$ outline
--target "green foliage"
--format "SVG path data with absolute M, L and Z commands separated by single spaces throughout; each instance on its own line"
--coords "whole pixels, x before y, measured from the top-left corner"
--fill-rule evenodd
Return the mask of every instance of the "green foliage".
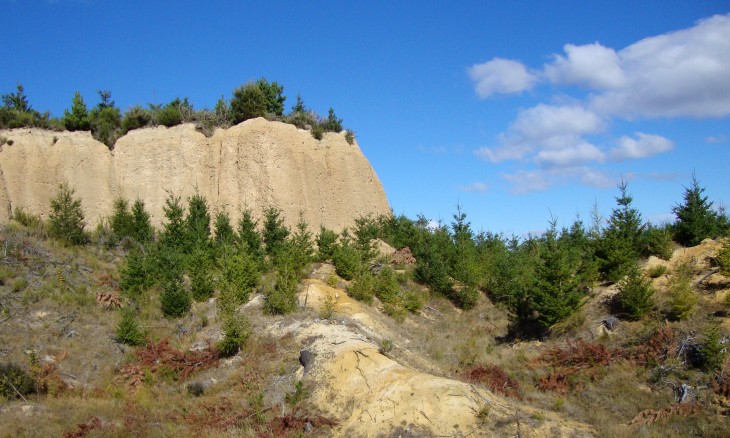
M 0 108 L 0 129 L 10 129 L 24 127 L 32 127 L 49 128 L 51 124 L 49 120 L 50 116 L 47 112 L 42 114 L 32 108 L 25 94 L 23 86 L 19 82 L 16 93 L 2 94 L 2 100 L 3 104 Z M 12 145 L 12 140 L 8 140 L 8 144 Z
M 254 220 L 251 210 L 246 209 L 242 212 L 242 216 L 238 224 L 238 236 L 242 245 L 246 247 L 249 252 L 258 256 L 263 252 L 262 241 L 262 237 L 257 229 L 258 221 Z
M 660 227 L 656 227 L 651 225 L 647 225 L 645 233 L 646 250 L 645 255 L 649 256 L 653 255 L 664 260 L 668 260 L 672 257 L 673 251 L 673 247 L 672 232 L 668 226 Z
M 269 287 L 265 289 L 264 294 L 265 298 L 264 309 L 266 313 L 274 315 L 283 315 L 295 311 L 297 307 L 297 297 L 296 295 L 298 282 L 298 278 L 296 273 L 292 266 L 285 264 L 278 268 L 276 277 L 276 281 L 273 287 Z
M 214 111 L 215 111 L 215 118 L 217 126 L 228 126 L 231 122 L 231 111 L 229 106 L 223 96 L 217 101 Z
M 152 260 L 136 247 L 132 247 L 132 249 L 127 255 L 125 259 L 125 263 L 120 270 L 120 287 L 123 293 L 131 298 L 138 299 L 149 289 L 155 284 L 155 277 L 156 267 L 151 264 Z
M 117 198 L 114 203 L 114 210 L 110 222 L 113 234 L 113 242 L 116 243 L 126 237 L 131 237 L 134 233 L 134 219 L 132 214 L 129 209 L 128 202 L 123 198 Z
M 324 261 L 332 259 L 337 246 L 338 235 L 334 231 L 327 229 L 323 226 L 320 226 L 320 231 L 316 239 L 316 244 L 318 249 L 316 257 L 317 261 Z
M 375 279 L 375 285 L 374 287 L 376 296 L 384 303 L 397 303 L 400 299 L 400 285 L 393 270 L 389 267 L 383 267 L 380 271 Z
M 652 306 L 652 296 L 654 292 L 650 282 L 643 274 L 637 265 L 630 269 L 626 277 L 618 283 L 618 293 L 616 297 L 618 307 L 620 315 L 632 320 L 639 320 Z
M 294 125 L 301 129 L 305 129 L 312 128 L 319 125 L 318 117 L 310 110 L 305 106 L 301 97 L 298 94 L 296 104 L 292 107 L 292 111 L 285 119 L 286 122 Z M 319 129 L 323 132 L 321 126 Z
M 153 230 L 150 219 L 149 213 L 145 210 L 145 206 L 143 201 L 137 198 L 132 207 L 132 233 L 130 236 L 139 243 L 143 244 L 151 241 L 153 234 Z
M 686 265 L 677 268 L 671 279 L 670 287 L 669 316 L 676 320 L 683 320 L 690 316 L 695 310 L 698 301 L 698 297 L 691 289 L 690 280 L 691 282 L 691 269 Z
M 720 328 L 718 324 L 709 324 L 703 334 L 703 341 L 699 349 L 702 367 L 707 371 L 712 372 L 720 370 L 723 365 L 725 357 L 727 353 L 722 342 L 722 337 L 720 333 Z
M 256 83 L 256 84 L 262 92 L 265 98 L 266 104 L 266 114 L 273 116 L 279 117 L 283 115 L 284 105 L 286 98 L 283 94 L 284 87 L 276 82 L 269 82 L 264 78 L 260 78 Z
M 230 221 L 230 217 L 226 211 L 220 211 L 216 214 L 215 221 L 215 242 L 219 245 L 231 245 L 236 241 L 236 236 Z
M 190 254 L 188 258 L 188 270 L 190 282 L 190 287 L 192 298 L 196 301 L 204 301 L 212 297 L 214 292 L 214 288 L 213 279 L 211 275 L 211 271 L 213 264 L 210 258 L 210 253 L 203 248 L 199 247 L 195 247 Z
M 179 99 L 176 99 L 176 101 L 171 102 L 158 110 L 156 113 L 157 123 L 164 126 L 168 127 L 172 127 L 178 125 L 182 123 L 182 114 L 177 104 L 179 104 Z
M 631 206 L 633 199 L 627 192 L 627 184 L 623 181 L 619 186 L 620 196 L 616 198 L 618 207 L 614 209 L 608 221 L 608 226 L 598 244 L 597 254 L 601 261 L 601 271 L 609 281 L 616 282 L 623 278 L 626 274 L 637 261 L 644 248 L 643 235 L 644 227 L 639 211 Z
M 712 209 L 713 203 L 708 201 L 707 197 L 703 195 L 705 188 L 700 186 L 699 182 L 694 173 L 693 173 L 690 187 L 685 187 L 684 199 L 684 203 L 675 205 L 672 210 L 677 219 L 674 225 L 675 237 L 678 242 L 685 246 L 694 246 L 700 243 L 703 239 L 716 237 L 722 229 L 722 219 L 720 215 Z
M 136 310 L 132 307 L 126 307 L 121 310 L 121 318 L 116 327 L 115 333 L 117 342 L 133 346 L 143 345 L 145 342 L 146 334 L 142 328 L 139 325 L 136 318 Z
M 111 92 L 104 90 L 99 90 L 100 102 L 91 111 L 89 115 L 90 125 L 93 137 L 106 145 L 111 149 L 117 139 L 118 131 L 121 126 L 121 115 L 119 110 L 111 99 Z
M 303 217 L 303 213 L 300 213 L 300 218 L 296 226 L 296 229 L 287 245 L 285 245 L 284 251 L 287 251 L 292 259 L 293 267 L 300 276 L 303 271 L 314 259 L 314 242 L 311 234 L 308 230 L 308 226 Z
M 36 387 L 36 383 L 32 376 L 18 365 L 11 363 L 0 363 L 0 396 L 10 399 L 14 399 L 32 393 Z
M 328 116 L 327 119 L 322 122 L 321 125 L 325 132 L 334 132 L 338 133 L 343 130 L 342 123 L 342 119 L 338 118 L 335 114 L 334 110 L 331 108 L 329 108 Z
M 125 134 L 133 130 L 143 128 L 152 124 L 152 116 L 151 111 L 140 106 L 136 105 L 129 109 L 124 115 L 121 122 L 121 133 Z
M 88 131 L 90 128 L 90 120 L 88 110 L 86 105 L 84 102 L 80 92 L 76 91 L 72 100 L 72 104 L 71 111 L 64 110 L 63 123 L 66 129 L 70 131 Z
M 344 240 L 333 250 L 332 260 L 335 266 L 337 275 L 346 280 L 351 280 L 359 275 L 363 270 L 363 262 L 360 254 L 348 240 Z
M 269 207 L 264 211 L 263 238 L 265 245 L 266 254 L 271 256 L 277 253 L 286 240 L 289 234 L 288 228 L 284 224 L 284 219 L 281 217 L 282 211 L 274 207 Z
M 231 119 L 233 124 L 237 124 L 250 119 L 258 117 L 264 117 L 269 109 L 269 105 L 267 97 L 262 89 L 256 83 L 250 82 L 234 90 L 234 95 L 230 102 L 231 112 Z
M 317 124 L 315 124 L 311 126 L 311 133 L 313 137 L 317 140 L 322 140 L 324 136 L 324 129 L 321 125 Z
M 164 282 L 162 291 L 160 295 L 160 299 L 161 309 L 164 316 L 170 318 L 174 318 L 183 316 L 187 314 L 191 307 L 191 297 L 184 283 L 182 276 L 178 275 L 173 275 Z
M 360 301 L 371 303 L 375 294 L 375 279 L 369 271 L 364 271 L 356 277 L 347 289 L 348 296 Z
M 247 252 L 235 251 L 231 246 L 230 251 L 224 251 L 218 262 L 220 266 L 221 275 L 219 281 L 219 287 L 221 294 L 226 296 L 229 301 L 229 307 L 235 308 L 236 306 L 247 302 L 251 292 L 257 284 L 261 273 L 261 267 L 254 256 Z
M 163 207 L 163 211 L 166 218 L 167 222 L 163 224 L 163 229 L 160 237 L 160 241 L 163 246 L 171 249 L 180 250 L 184 249 L 186 245 L 187 229 L 187 224 L 184 218 L 184 209 L 181 203 L 180 197 L 169 193 L 167 198 Z
M 653 279 L 661 276 L 667 273 L 668 272 L 668 268 L 664 265 L 655 265 L 647 271 L 648 276 Z
M 475 307 L 481 297 L 481 293 L 475 286 L 469 285 L 465 285 L 462 287 L 454 288 L 454 290 L 451 294 L 451 301 L 457 306 L 465 310 L 469 310 Z
M 291 393 L 287 393 L 285 396 L 285 400 L 291 407 L 295 407 L 304 400 L 309 397 L 309 393 L 304 387 L 303 381 L 298 381 L 295 385 L 295 391 Z
M 85 224 L 83 212 L 81 208 L 81 200 L 74 197 L 75 190 L 69 187 L 66 183 L 61 183 L 59 187 L 57 194 L 51 201 L 51 212 L 49 216 L 49 235 L 59 240 L 66 245 L 83 245 L 87 240 L 87 234 L 84 232 Z
M 348 144 L 353 145 L 355 141 L 355 132 L 349 129 L 346 131 L 345 138 Z
M 238 353 L 245 344 L 251 333 L 249 324 L 244 314 L 238 313 L 234 313 L 226 317 L 223 327 L 223 339 L 216 345 L 222 357 L 231 357 Z
M 34 229 L 42 229 L 44 226 L 43 221 L 40 216 L 31 213 L 25 210 L 26 209 L 21 207 L 13 209 L 13 220 L 17 222 L 26 227 Z
M 210 235 L 210 226 L 211 218 L 208 209 L 206 199 L 198 194 L 196 194 L 188 199 L 188 213 L 185 219 L 186 227 L 186 232 L 188 236 L 188 243 L 194 246 L 206 246 Z
M 720 273 L 726 277 L 730 277 L 730 239 L 726 239 L 724 242 L 722 247 L 718 254 L 717 258 L 717 262 L 720 268 Z

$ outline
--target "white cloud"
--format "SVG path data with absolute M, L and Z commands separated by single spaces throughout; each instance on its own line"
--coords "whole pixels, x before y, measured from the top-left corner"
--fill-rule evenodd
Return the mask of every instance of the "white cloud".
M 631 117 L 722 117 L 730 115 L 730 31 L 730 15 L 718 15 L 702 21 L 690 28 L 644 39 L 619 51 L 618 55 L 626 80 L 623 86 L 602 92 L 590 98 L 592 107 L 603 114 L 624 118 Z M 602 74 L 596 70 L 595 75 Z
M 461 191 L 469 193 L 487 193 L 489 186 L 482 182 L 473 182 L 472 184 L 466 185 L 462 185 L 458 187 Z
M 475 64 L 467 70 L 470 77 L 475 84 L 475 89 L 478 95 L 484 99 L 494 94 L 510 94 L 519 93 L 531 89 L 537 79 L 536 75 L 529 72 L 525 66 L 521 63 L 516 61 L 498 58 L 496 58 L 481 64 Z
M 712 144 L 726 143 L 728 139 L 727 136 L 723 135 L 711 135 L 706 137 L 706 142 Z
M 648 134 L 637 132 L 636 135 L 637 139 L 624 136 L 618 139 L 617 144 L 610 152 L 611 158 L 618 161 L 629 159 L 639 159 L 648 157 L 672 150 L 675 144 L 667 138 L 657 135 Z
M 574 167 L 530 170 L 528 171 L 521 170 L 511 174 L 502 174 L 501 177 L 511 183 L 510 192 L 517 194 L 521 194 L 538 191 L 545 191 L 553 187 L 577 182 L 599 188 L 604 188 L 615 187 L 622 177 L 611 175 L 605 172 L 585 166 L 578 166 Z
M 576 84 L 599 89 L 620 87 L 625 84 L 626 78 L 620 65 L 619 58 L 615 50 L 605 47 L 597 43 L 579 46 L 567 43 L 564 47 L 567 58 L 560 55 L 554 55 L 555 59 L 553 63 L 545 66 L 544 73 L 551 82 L 561 84 Z
M 493 163 L 529 158 L 543 165 L 552 166 L 562 166 L 573 165 L 588 161 L 602 161 L 605 155 L 596 147 L 582 139 L 582 135 L 595 134 L 605 130 L 605 122 L 594 113 L 579 106 L 556 106 L 541 104 L 531 108 L 521 111 L 506 135 L 500 135 L 499 146 L 493 148 L 481 147 L 474 152 L 477 157 Z

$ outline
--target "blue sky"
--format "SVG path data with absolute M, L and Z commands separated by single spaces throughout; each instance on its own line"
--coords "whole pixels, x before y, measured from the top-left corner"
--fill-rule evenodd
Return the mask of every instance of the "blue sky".
M 208 1 L 0 0 L 4 18 L 1 45 L 0 93 L 8 93 L 21 81 L 34 108 L 59 116 L 69 107 L 74 91 L 79 90 L 90 107 L 97 102 L 96 90 L 108 89 L 122 110 L 135 104 L 162 103 L 187 95 L 196 108 L 213 107 L 220 96 L 230 97 L 234 88 L 262 76 L 284 84 L 288 110 L 299 93 L 309 107 L 324 115 L 330 106 L 357 135 L 358 143 L 379 176 L 395 213 L 450 221 L 459 202 L 475 229 L 521 235 L 546 228 L 550 216 L 568 226 L 578 214 L 587 223 L 594 202 L 605 217 L 615 205 L 616 184 L 624 177 L 645 220 L 668 220 L 694 170 L 714 204 L 730 205 L 730 16 L 730 1 L 470 1 L 448 2 L 424 1 L 296 1 L 276 2 Z

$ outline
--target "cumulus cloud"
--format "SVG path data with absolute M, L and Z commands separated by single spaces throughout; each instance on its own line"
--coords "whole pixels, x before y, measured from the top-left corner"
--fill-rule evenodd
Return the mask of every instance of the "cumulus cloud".
M 606 127 L 604 121 L 593 112 L 579 106 L 557 106 L 541 104 L 534 107 L 521 111 L 515 121 L 510 127 L 507 134 L 500 135 L 498 147 L 483 147 L 476 150 L 475 155 L 479 158 L 494 163 L 528 158 L 542 165 L 551 166 L 562 166 L 573 165 L 588 161 L 602 161 L 605 155 L 598 148 L 584 140 L 581 136 L 603 132 Z
M 553 63 L 546 66 L 544 70 L 545 75 L 551 82 L 559 84 L 576 84 L 598 89 L 617 88 L 626 84 L 626 77 L 621 67 L 619 57 L 614 50 L 603 46 L 597 43 L 579 46 L 567 43 L 563 48 L 567 56 L 555 55 Z
M 474 65 L 467 70 L 470 77 L 475 84 L 475 89 L 478 95 L 482 98 L 487 98 L 494 94 L 510 94 L 519 93 L 531 89 L 537 80 L 537 76 L 529 71 L 522 63 L 516 61 L 498 58 L 496 58 L 481 64 Z
M 730 116 L 730 27 L 730 15 L 715 16 L 697 23 L 694 27 L 644 39 L 623 49 L 618 52 L 619 62 L 626 79 L 621 86 L 596 94 L 590 98 L 591 105 L 596 111 L 617 117 L 691 117 L 698 118 Z M 603 74 L 596 70 L 595 76 Z
M 484 193 L 488 191 L 489 186 L 482 182 L 473 182 L 472 184 L 466 185 L 462 185 L 458 187 L 461 191 L 469 193 Z
M 611 158 L 618 161 L 630 159 L 639 159 L 648 157 L 672 150 L 675 144 L 667 138 L 657 135 L 648 134 L 636 132 L 636 139 L 625 136 L 618 139 L 617 144 L 610 152 Z

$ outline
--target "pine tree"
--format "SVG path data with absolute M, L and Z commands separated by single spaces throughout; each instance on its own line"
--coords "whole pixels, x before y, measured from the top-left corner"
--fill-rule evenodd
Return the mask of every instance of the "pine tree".
M 284 220 L 281 216 L 282 212 L 274 207 L 269 207 L 264 212 L 263 239 L 265 246 L 266 254 L 271 256 L 277 252 L 279 248 L 286 240 L 289 235 L 289 231 L 284 224 Z
M 613 210 L 606 229 L 599 245 L 598 255 L 602 263 L 602 271 L 608 280 L 615 282 L 622 278 L 639 258 L 644 247 L 643 238 L 644 224 L 643 226 L 641 215 L 637 209 L 631 206 L 633 199 L 627 192 L 627 183 L 622 181 L 619 186 L 620 196 L 616 198 L 618 207 Z
M 184 210 L 179 196 L 175 196 L 170 193 L 167 198 L 163 207 L 163 211 L 167 221 L 163 226 L 163 230 L 160 237 L 161 243 L 164 247 L 177 250 L 182 250 L 186 244 L 186 233 L 187 227 L 184 218 Z
M 703 240 L 707 238 L 715 237 L 720 230 L 721 219 L 717 213 L 712 210 L 713 203 L 708 201 L 707 197 L 703 195 L 705 188 L 700 186 L 699 182 L 694 173 L 693 173 L 690 187 L 685 187 L 684 199 L 684 203 L 674 206 L 672 210 L 677 219 L 674 225 L 675 239 L 681 244 L 687 246 L 694 246 L 698 244 Z
M 143 244 L 151 241 L 153 234 L 153 229 L 151 223 L 150 216 L 145 209 L 144 203 L 141 199 L 137 198 L 132 208 L 132 227 L 133 231 L 131 237 L 135 239 L 138 243 Z
M 185 286 L 182 276 L 175 275 L 165 281 L 163 285 L 163 289 L 160 295 L 160 299 L 161 309 L 165 317 L 172 317 L 172 318 L 184 316 L 190 310 L 191 304 L 191 297 Z
M 131 307 L 127 307 L 121 310 L 121 318 L 116 327 L 115 333 L 117 341 L 128 345 L 135 346 L 144 345 L 146 335 L 144 331 L 139 325 L 136 318 L 136 311 Z
M 208 209 L 206 199 L 198 194 L 196 194 L 188 199 L 188 213 L 185 220 L 186 224 L 186 233 L 188 237 L 188 241 L 194 246 L 205 246 L 208 242 L 210 234 L 210 226 L 211 218 Z
M 57 194 L 51 201 L 51 207 L 52 211 L 49 218 L 49 233 L 51 237 L 58 239 L 67 245 L 80 245 L 85 243 L 87 239 L 86 233 L 84 232 L 85 224 L 83 212 L 81 206 L 81 200 L 74 197 L 75 190 L 69 187 L 66 183 L 61 183 L 59 187 Z
M 90 128 L 90 122 L 88 109 L 79 91 L 76 91 L 72 100 L 72 104 L 71 111 L 66 110 L 64 111 L 63 122 L 66 129 L 70 131 L 88 131 Z
M 620 314 L 631 320 L 638 320 L 652 307 L 652 296 L 654 292 L 650 280 L 646 278 L 638 267 L 635 265 L 629 269 L 626 277 L 618 283 L 618 291 L 616 298 Z
M 220 211 L 216 214 L 215 221 L 215 242 L 219 245 L 224 245 L 233 244 L 236 238 L 235 233 L 231 225 L 230 218 L 226 211 Z
M 117 243 L 126 237 L 133 237 L 134 231 L 134 220 L 133 216 L 129 210 L 128 203 L 125 199 L 120 197 L 115 200 L 114 205 L 114 211 L 111 218 L 111 227 L 114 235 L 114 239 Z

